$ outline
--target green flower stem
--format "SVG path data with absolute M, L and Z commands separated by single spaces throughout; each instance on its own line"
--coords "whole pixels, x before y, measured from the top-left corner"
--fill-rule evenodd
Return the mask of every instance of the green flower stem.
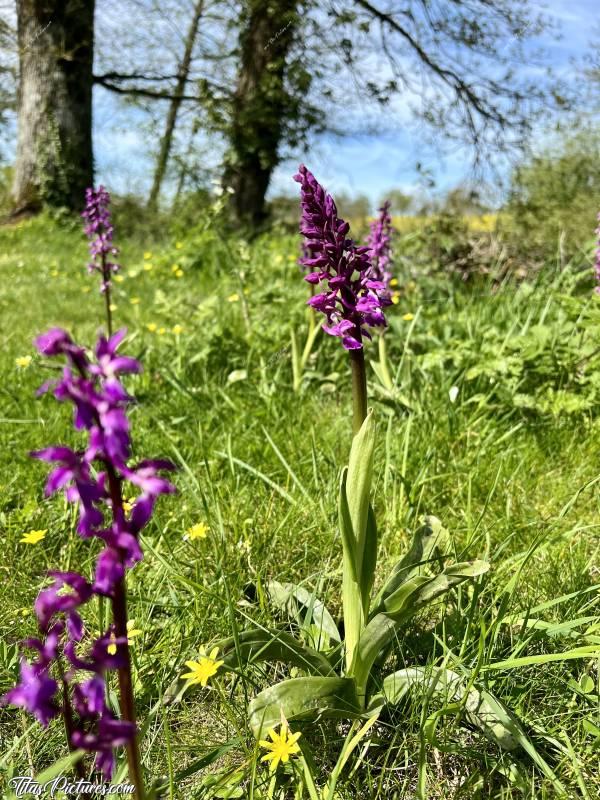
M 356 435 L 360 429 L 367 415 L 367 390 L 366 371 L 364 355 L 364 348 L 349 351 L 352 376 L 353 418 L 353 434 Z

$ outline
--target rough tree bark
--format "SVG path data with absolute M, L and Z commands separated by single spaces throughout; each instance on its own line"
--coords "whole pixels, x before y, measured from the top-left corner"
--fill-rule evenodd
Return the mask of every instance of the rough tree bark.
M 178 112 L 183 99 L 185 88 L 189 75 L 193 50 L 200 20 L 203 10 L 204 0 L 197 0 L 186 38 L 184 54 L 178 69 L 175 90 L 169 106 L 165 127 L 165 131 L 162 138 L 151 190 L 148 201 L 149 208 L 156 208 L 171 149 L 173 136 Z
M 94 11 L 94 0 L 17 0 L 17 12 L 19 59 L 18 136 L 13 191 L 15 214 L 39 210 L 43 205 L 62 206 L 75 210 L 83 206 L 85 188 L 93 183 L 92 124 L 92 78 Z
M 293 39 L 297 16 L 297 0 L 247 0 L 244 26 L 240 35 L 240 58 L 237 81 L 232 106 L 232 117 L 229 135 L 229 149 L 224 175 L 224 184 L 234 190 L 231 196 L 231 209 L 236 222 L 240 225 L 258 227 L 265 217 L 265 196 L 272 173 L 279 160 L 279 150 L 288 102 L 285 86 L 286 61 Z

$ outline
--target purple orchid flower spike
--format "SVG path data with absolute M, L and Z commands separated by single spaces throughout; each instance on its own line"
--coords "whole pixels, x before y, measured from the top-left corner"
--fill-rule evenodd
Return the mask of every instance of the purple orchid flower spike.
M 61 377 L 44 385 L 42 393 L 51 390 L 57 400 L 74 405 L 74 427 L 87 435 L 87 443 L 80 451 L 59 444 L 30 453 L 33 457 L 52 465 L 46 484 L 46 496 L 62 490 L 68 502 L 79 506 L 78 534 L 84 539 L 95 537 L 102 542 L 92 583 L 77 572 L 49 571 L 53 583 L 41 590 L 34 605 L 42 636 L 26 640 L 22 645 L 34 651 L 35 660 L 21 662 L 21 681 L 1 699 L 1 703 L 21 706 L 31 712 L 43 725 L 62 712 L 70 747 L 96 752 L 95 766 L 109 779 L 115 764 L 114 749 L 126 745 L 131 779 L 140 798 L 143 794 L 141 769 L 137 742 L 126 612 L 126 572 L 144 558 L 138 535 L 151 519 L 158 496 L 175 492 L 175 488 L 162 474 L 174 470 L 174 464 L 163 459 L 144 460 L 131 464 L 131 432 L 127 409 L 134 401 L 121 382 L 122 376 L 141 372 L 140 362 L 118 352 L 127 332 L 123 329 L 107 337 L 101 334 L 92 352 L 78 346 L 64 329 L 53 328 L 35 341 L 40 352 L 49 357 L 62 357 L 67 361 Z M 92 597 L 110 597 L 114 621 L 108 631 L 89 642 L 80 610 Z M 116 719 L 105 703 L 106 688 L 105 673 L 118 670 L 122 719 Z M 126 507 L 123 502 L 123 483 L 132 485 L 138 496 Z M 92 228 L 106 224 L 93 216 Z M 75 764 L 83 776 L 83 764 Z
M 368 328 L 386 326 L 386 321 L 382 310 L 383 304 L 377 292 L 382 288 L 381 282 L 373 279 L 370 274 L 371 266 L 368 247 L 355 245 L 347 236 L 349 232 L 349 224 L 339 217 L 334 200 L 323 188 L 305 165 L 301 165 L 294 179 L 301 184 L 301 203 L 302 213 L 300 230 L 305 238 L 304 244 L 308 255 L 300 259 L 300 263 L 310 270 L 304 279 L 313 285 L 326 284 L 326 290 L 309 298 L 308 303 L 327 317 L 323 329 L 329 334 L 340 338 L 345 349 L 350 350 L 363 349 L 363 337 L 371 338 Z
M 371 263 L 370 278 L 381 285 L 380 289 L 376 290 L 383 305 L 391 305 L 391 299 L 390 282 L 393 277 L 389 267 L 391 263 L 392 222 L 389 210 L 391 201 L 386 201 L 379 210 L 379 216 L 370 224 L 370 232 L 367 242 Z
M 99 186 L 97 190 L 91 187 L 86 190 L 86 206 L 81 216 L 85 219 L 84 231 L 89 240 L 89 247 L 91 258 L 88 268 L 88 272 L 99 271 L 102 278 L 100 290 L 104 295 L 105 299 L 108 334 L 112 335 L 111 286 L 111 276 L 119 270 L 120 265 L 111 259 L 120 252 L 113 242 L 114 229 L 112 224 L 110 208 L 111 199 L 109 193 L 103 186 Z

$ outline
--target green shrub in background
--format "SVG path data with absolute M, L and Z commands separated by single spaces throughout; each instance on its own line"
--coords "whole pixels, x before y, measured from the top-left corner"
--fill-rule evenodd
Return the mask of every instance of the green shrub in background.
M 509 199 L 501 219 L 501 230 L 505 239 L 530 257 L 541 259 L 559 252 L 562 260 L 572 257 L 586 249 L 593 239 L 597 211 L 600 206 L 600 135 L 598 131 L 585 130 L 561 140 L 516 169 L 513 175 Z

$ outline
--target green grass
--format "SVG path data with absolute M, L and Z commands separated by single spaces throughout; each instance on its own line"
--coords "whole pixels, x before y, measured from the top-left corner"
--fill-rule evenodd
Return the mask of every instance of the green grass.
M 598 488 L 599 440 L 596 349 L 600 338 L 600 310 L 575 269 L 540 276 L 536 284 L 459 287 L 442 278 L 419 280 L 403 265 L 402 292 L 385 340 L 397 389 L 386 391 L 372 374 L 371 397 L 379 425 L 374 501 L 380 532 L 380 580 L 405 549 L 422 513 L 436 514 L 450 532 L 455 560 L 488 558 L 492 571 L 474 587 L 460 588 L 408 630 L 390 655 L 390 666 L 441 664 L 473 674 L 519 718 L 528 745 L 507 753 L 461 722 L 461 712 L 439 697 L 414 695 L 380 720 L 346 766 L 339 783 L 339 798 L 435 798 L 539 798 L 600 796 L 597 768 L 600 739 L 598 659 L 576 648 L 600 649 Z M 122 243 L 123 282 L 116 284 L 114 318 L 129 329 L 126 351 L 141 358 L 146 371 L 128 383 L 138 402 L 131 415 L 136 455 L 171 457 L 178 465 L 177 496 L 163 500 L 143 537 L 145 560 L 129 575 L 130 613 L 143 633 L 133 645 L 137 699 L 144 735 L 142 750 L 149 781 L 166 785 L 165 798 L 267 797 L 268 778 L 246 724 L 245 698 L 286 674 L 280 665 L 254 670 L 239 681 L 226 676 L 172 704 L 161 702 L 198 648 L 255 622 L 267 626 L 277 623 L 262 592 L 266 581 L 275 578 L 316 588 L 337 618 L 341 613 L 341 545 L 335 525 L 339 469 L 346 461 L 351 439 L 349 375 L 344 353 L 331 337 L 318 336 L 299 394 L 293 391 L 289 331 L 306 336 L 305 288 L 296 265 L 297 239 L 265 237 L 247 248 L 200 229 L 176 241 Z M 86 246 L 77 226 L 60 227 L 43 218 L 0 231 L 1 400 L 0 405 L 0 584 L 0 694 L 15 683 L 18 641 L 35 633 L 33 602 L 48 568 L 91 570 L 96 550 L 74 534 L 74 513 L 61 497 L 43 498 L 45 467 L 27 456 L 29 449 L 76 441 L 67 406 L 34 394 L 49 370 L 33 352 L 32 338 L 50 325 L 65 325 L 77 339 L 91 344 L 103 318 L 96 278 L 85 273 Z M 12 708 L 0 710 L 0 781 L 41 771 L 66 753 L 59 722 L 45 732 Z M 345 726 L 326 723 L 301 726 L 321 786 L 333 767 Z M 206 540 L 184 541 L 187 527 L 202 520 L 211 527 Z M 294 797 L 294 772 L 279 772 L 278 797 Z M 47 528 L 47 537 L 36 546 L 19 543 L 23 532 Z M 30 366 L 17 368 L 15 358 L 33 355 Z M 91 630 L 100 625 L 91 608 L 86 615 Z M 576 657 L 553 660 L 553 655 L 575 650 Z

